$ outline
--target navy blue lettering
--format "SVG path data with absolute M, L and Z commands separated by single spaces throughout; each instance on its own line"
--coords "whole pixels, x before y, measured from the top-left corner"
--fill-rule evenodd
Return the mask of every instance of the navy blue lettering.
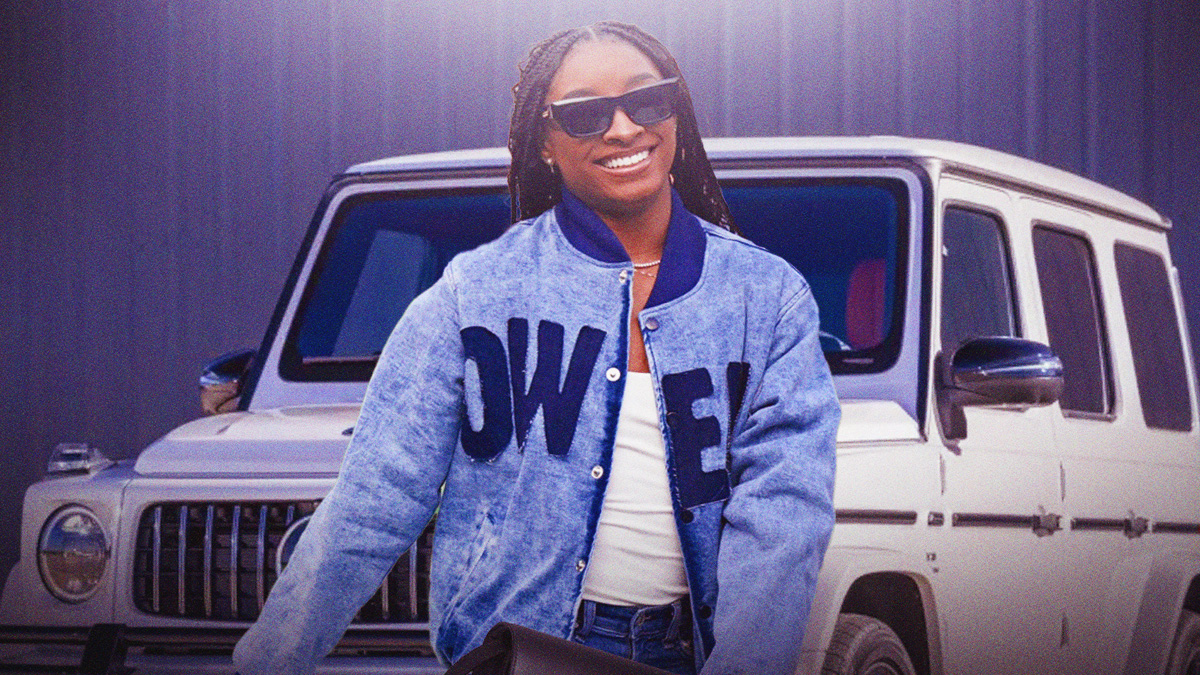
M 721 444 L 721 431 L 719 421 L 713 416 L 696 419 L 693 412 L 694 401 L 711 396 L 714 392 L 711 377 L 706 369 L 701 368 L 663 376 L 661 383 L 671 439 L 671 445 L 681 505 L 685 509 L 725 499 L 729 496 L 728 473 L 724 468 L 705 473 L 702 468 L 701 455 L 703 449 Z
M 579 331 L 561 390 L 559 384 L 562 366 L 564 327 L 558 323 L 542 320 L 538 326 L 537 349 L 537 367 L 526 390 L 526 368 L 528 341 L 528 322 L 524 319 L 512 318 L 508 323 L 509 365 L 513 403 L 513 414 L 518 445 L 522 449 L 538 407 L 542 408 L 547 450 L 552 455 L 566 455 L 570 447 L 580 414 L 583 399 L 606 333 L 585 325 Z
M 474 459 L 484 461 L 493 459 L 504 451 L 512 435 L 512 409 L 504 347 L 499 337 L 483 327 L 473 326 L 460 330 L 466 359 L 474 361 L 479 375 L 483 413 L 483 422 L 480 429 L 474 430 L 464 407 L 461 427 L 461 440 L 465 453 Z

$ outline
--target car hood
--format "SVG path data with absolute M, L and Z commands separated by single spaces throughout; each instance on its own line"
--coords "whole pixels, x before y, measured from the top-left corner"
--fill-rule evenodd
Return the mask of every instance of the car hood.
M 299 406 L 258 411 L 242 411 L 202 418 L 182 425 L 149 446 L 140 454 L 134 468 L 141 475 L 224 475 L 337 474 L 360 409 L 359 405 L 336 404 Z
M 360 409 L 359 405 L 338 404 L 301 406 L 250 412 L 237 412 L 202 418 L 182 425 L 148 447 L 139 455 L 134 469 L 140 475 L 257 475 L 306 474 L 333 475 L 337 473 Z M 893 401 L 846 400 L 842 402 L 842 420 L 838 433 L 838 445 L 855 446 L 870 443 L 920 440 L 919 430 L 915 420 Z

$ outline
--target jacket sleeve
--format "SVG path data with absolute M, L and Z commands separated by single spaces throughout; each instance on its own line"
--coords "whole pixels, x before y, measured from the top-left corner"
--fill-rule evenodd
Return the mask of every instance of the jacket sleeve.
M 336 644 L 354 615 L 371 596 L 402 552 L 417 538 L 434 513 L 458 438 L 462 401 L 463 362 L 455 302 L 449 270 L 442 279 L 412 302 L 388 339 L 366 393 L 360 415 L 335 484 L 315 512 L 257 620 L 236 646 L 233 661 L 241 675 L 308 673 Z
M 820 567 L 835 522 L 832 500 L 835 464 L 835 444 L 840 412 L 828 367 L 819 344 L 817 307 L 807 284 L 781 307 L 762 377 L 747 395 L 746 416 L 729 450 L 731 493 L 726 505 L 718 558 L 718 599 L 713 618 L 715 645 L 702 671 L 704 675 L 793 673 L 797 662 Z

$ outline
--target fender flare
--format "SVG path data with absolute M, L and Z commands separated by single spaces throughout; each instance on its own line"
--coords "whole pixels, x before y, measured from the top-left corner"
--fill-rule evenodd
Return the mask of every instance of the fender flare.
M 826 553 L 804 635 L 799 672 L 820 672 L 842 605 L 855 582 L 868 575 L 882 573 L 904 575 L 915 583 L 921 596 L 927 634 L 931 674 L 938 675 L 942 672 L 941 637 L 938 610 L 932 585 L 927 575 L 928 563 L 911 552 L 873 547 L 833 545 Z
M 1175 635 L 1184 599 L 1193 580 L 1200 575 L 1200 553 L 1188 550 L 1172 549 L 1155 555 L 1151 563 L 1148 577 L 1143 587 L 1135 625 L 1124 670 L 1124 675 L 1137 675 L 1150 672 L 1164 672 Z

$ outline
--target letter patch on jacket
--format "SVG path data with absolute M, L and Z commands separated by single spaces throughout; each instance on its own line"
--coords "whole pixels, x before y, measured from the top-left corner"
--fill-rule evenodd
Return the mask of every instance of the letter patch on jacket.
M 537 409 L 542 408 L 548 454 L 566 455 L 572 443 L 589 381 L 606 335 L 604 331 L 584 325 L 578 333 L 561 388 L 559 387 L 564 349 L 564 326 L 550 321 L 541 321 L 538 327 L 536 368 L 526 389 L 526 370 L 528 343 L 528 320 L 513 318 L 508 321 L 508 354 L 502 340 L 488 329 L 480 326 L 467 327 L 460 331 L 466 359 L 475 362 L 479 378 L 483 422 L 479 429 L 474 429 L 465 409 L 461 421 L 461 443 L 466 454 L 475 460 L 488 461 L 496 458 L 506 449 L 515 429 L 518 446 L 523 447 Z
M 693 409 L 693 402 L 713 395 L 714 391 L 711 377 L 706 369 L 700 368 L 662 376 L 661 386 L 667 414 L 668 428 L 671 434 L 671 445 L 681 505 L 685 509 L 725 499 L 729 496 L 728 470 L 720 469 L 709 472 L 703 471 L 701 456 L 703 449 L 722 444 L 720 421 L 711 416 L 695 419 Z
M 478 326 L 463 328 L 460 332 L 466 358 L 475 362 L 479 375 L 483 413 L 483 422 L 480 430 L 473 429 L 465 407 L 461 419 L 461 442 L 466 454 L 476 460 L 485 461 L 493 459 L 502 453 L 512 435 L 512 409 L 504 347 L 499 337 L 485 328 Z
M 586 390 L 606 333 L 590 326 L 583 326 L 577 336 L 565 379 L 559 389 L 563 352 L 564 327 L 556 322 L 539 321 L 537 343 L 537 364 L 527 391 L 526 386 L 526 356 L 528 341 L 528 321 L 514 317 L 508 321 L 509 360 L 515 428 L 518 446 L 523 448 L 532 421 L 539 407 L 543 410 L 544 430 L 548 452 L 553 455 L 566 455 L 572 442 Z

